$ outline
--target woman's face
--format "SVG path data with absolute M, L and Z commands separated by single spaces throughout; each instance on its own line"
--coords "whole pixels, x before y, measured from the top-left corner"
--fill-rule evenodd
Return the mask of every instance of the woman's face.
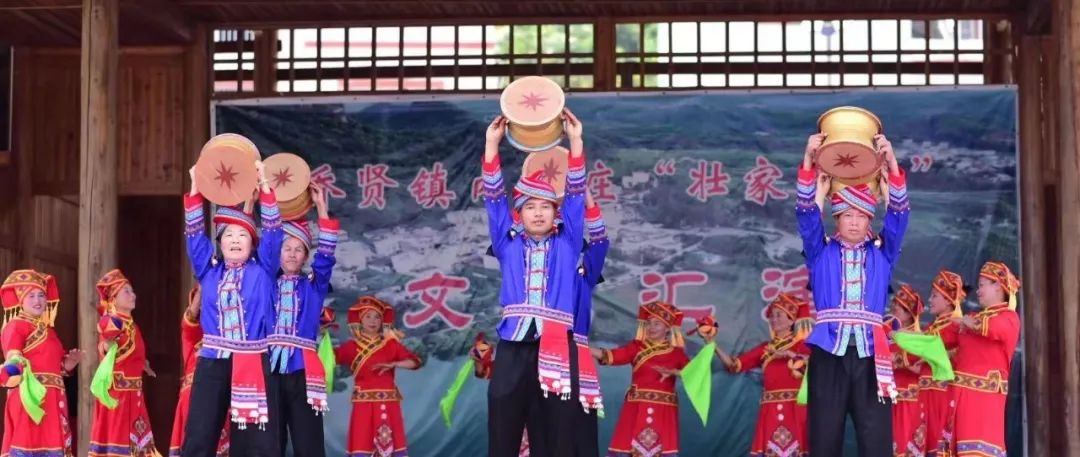
M 126 284 L 118 291 L 115 300 L 115 305 L 118 311 L 128 315 L 136 306 L 136 296 L 131 285 L 130 284 Z
M 651 317 L 646 321 L 646 338 L 652 341 L 661 341 L 667 338 L 668 331 L 669 329 L 667 324 L 659 318 Z
M 382 315 L 376 311 L 372 310 L 367 310 L 361 318 L 361 328 L 364 334 L 373 335 L 378 334 L 378 333 L 382 326 Z
M 37 288 L 33 289 L 24 296 L 21 304 L 22 310 L 29 316 L 37 318 L 42 316 L 46 309 L 47 305 L 46 295 L 44 291 Z

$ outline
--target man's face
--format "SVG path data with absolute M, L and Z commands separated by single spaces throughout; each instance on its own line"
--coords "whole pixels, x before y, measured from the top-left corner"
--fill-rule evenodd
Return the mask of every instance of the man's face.
M 532 198 L 525 202 L 520 211 L 522 222 L 525 228 L 526 233 L 535 237 L 548 235 L 552 231 L 554 226 L 555 206 L 551 201 Z
M 871 218 L 861 211 L 853 209 L 849 209 L 836 216 L 837 229 L 841 239 L 846 242 L 852 244 L 860 243 L 866 239 L 869 233 L 870 224 Z

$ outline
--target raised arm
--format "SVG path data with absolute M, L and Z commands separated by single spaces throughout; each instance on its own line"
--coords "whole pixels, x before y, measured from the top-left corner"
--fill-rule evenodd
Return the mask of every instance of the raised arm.
M 280 266 L 281 249 L 284 239 L 284 235 L 281 225 L 281 218 L 276 196 L 264 175 L 264 164 L 260 161 L 255 163 L 259 176 L 259 191 L 261 226 L 261 236 L 259 242 L 257 259 L 260 265 L 270 277 L 276 277 Z
M 607 237 L 606 228 L 602 216 L 601 208 L 593 201 L 586 209 L 585 220 L 588 230 L 589 242 L 583 256 L 583 261 L 585 272 L 585 280 L 589 285 L 594 287 L 599 283 L 610 242 Z
M 635 340 L 625 345 L 614 349 L 599 349 L 599 351 L 592 351 L 594 356 L 599 355 L 598 359 L 601 364 L 614 366 L 621 365 L 630 364 L 637 355 L 640 350 L 640 346 Z
M 482 179 L 484 187 L 484 195 L 483 199 L 488 216 L 488 225 L 494 256 L 501 259 L 503 250 L 509 241 L 509 231 L 512 225 L 511 211 L 507 200 L 504 180 L 502 175 L 498 148 L 505 132 L 507 120 L 499 115 L 488 127 L 486 134 L 486 141 L 484 157 L 482 163 Z
M 901 252 L 901 247 L 910 216 L 910 210 L 906 182 L 906 174 L 903 169 L 899 167 L 891 144 L 883 135 L 879 135 L 875 137 L 879 150 L 884 154 L 888 170 L 888 203 L 882 231 L 882 252 L 890 263 L 895 264 Z
M 196 279 L 200 280 L 212 266 L 211 262 L 214 254 L 214 247 L 206 232 L 205 220 L 204 201 L 197 188 L 194 167 L 189 170 L 191 178 L 191 189 L 184 197 L 185 221 L 185 236 L 188 255 Z
M 822 209 L 819 204 L 820 195 L 828 189 L 825 176 L 818 177 L 813 165 L 813 156 L 825 138 L 825 134 L 817 134 L 809 137 L 804 154 L 804 160 L 798 171 L 796 214 L 807 266 L 811 267 L 825 245 L 825 233 L 822 218 Z
M 566 122 L 566 133 L 570 142 L 570 152 L 568 160 L 568 170 L 566 180 L 566 191 L 561 210 L 565 232 L 559 235 L 567 237 L 574 252 L 580 252 L 584 243 L 586 172 L 585 156 L 583 151 L 582 124 L 567 108 L 564 112 L 563 118 Z

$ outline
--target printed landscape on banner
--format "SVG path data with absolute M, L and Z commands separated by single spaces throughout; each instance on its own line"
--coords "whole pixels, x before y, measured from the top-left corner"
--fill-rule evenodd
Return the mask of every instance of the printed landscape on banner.
M 612 245 L 603 274 L 606 281 L 595 290 L 592 344 L 610 348 L 633 338 L 637 306 L 643 301 L 663 298 L 687 311 L 686 330 L 694 318 L 713 313 L 721 325 L 716 342 L 728 352 L 741 352 L 769 338 L 762 307 L 783 291 L 811 297 L 794 215 L 796 168 L 819 114 L 838 105 L 859 105 L 879 115 L 909 177 L 912 219 L 894 279 L 927 294 L 932 277 L 942 266 L 961 273 L 972 282 L 983 260 L 999 259 L 1018 269 L 1016 94 L 1012 88 L 983 88 L 971 90 L 855 91 L 821 93 L 655 94 L 569 94 L 567 104 L 583 122 L 589 176 L 587 184 L 602 207 Z M 294 152 L 310 162 L 313 180 L 326 187 L 343 230 L 329 303 L 341 316 L 359 295 L 374 294 L 396 306 L 406 344 L 422 353 L 427 363 L 420 371 L 397 373 L 412 456 L 474 456 L 486 454 L 486 381 L 470 379 L 459 397 L 452 430 L 446 431 L 437 406 L 478 331 L 492 336 L 499 318 L 497 261 L 485 254 L 489 244 L 480 177 L 485 127 L 498 112 L 498 98 L 427 97 L 398 100 L 246 103 L 216 104 L 216 131 L 240 133 L 252 139 L 265 156 L 282 151 Z M 714 391 L 707 432 L 684 400 L 681 421 L 684 454 L 696 456 L 739 456 L 747 453 L 761 390 L 760 374 L 736 376 L 723 373 L 713 377 Z M 350 375 L 340 366 L 326 424 L 329 455 L 341 455 L 348 427 Z M 600 445 L 606 448 L 629 378 L 629 367 L 602 368 L 600 377 L 608 415 L 600 424 Z M 1022 388 L 1010 388 L 1009 436 L 1019 450 Z M 502 160 L 508 183 L 516 182 L 524 154 L 504 146 Z M 1010 385 L 1021 386 L 1021 358 L 1017 356 Z M 691 337 L 687 350 L 692 356 L 702 345 Z M 334 338 L 348 338 L 344 327 Z

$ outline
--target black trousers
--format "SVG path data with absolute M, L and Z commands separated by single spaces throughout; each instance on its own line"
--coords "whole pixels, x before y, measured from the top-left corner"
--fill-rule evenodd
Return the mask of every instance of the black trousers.
M 497 346 L 488 391 L 488 435 L 489 457 L 517 457 L 524 430 L 528 430 L 531 457 L 563 457 L 575 455 L 576 437 L 574 426 L 581 407 L 576 395 L 570 400 L 563 400 L 553 393 L 545 397 L 540 389 L 537 370 L 539 341 L 517 342 L 500 340 Z M 595 433 L 592 437 L 594 450 L 596 438 Z M 590 457 L 599 453 L 594 452 Z
M 198 357 L 191 392 L 191 402 L 181 454 L 184 457 L 215 457 L 217 444 L 229 410 L 231 387 L 232 359 L 215 359 Z M 241 431 L 235 423 L 230 423 L 230 455 L 250 457 L 280 457 L 281 451 L 277 431 L 272 422 L 264 430 L 251 424 Z M 267 392 L 270 419 L 277 416 L 276 406 L 276 385 L 267 381 Z M 262 360 L 264 374 L 269 378 L 269 368 L 268 359 L 265 355 Z
M 892 404 L 887 400 L 878 400 L 874 357 L 859 358 L 855 347 L 849 347 L 844 356 L 840 357 L 812 345 L 808 373 L 808 436 L 810 457 L 843 457 L 845 424 L 847 416 L 851 415 L 854 424 L 860 457 L 892 457 Z
M 276 403 L 279 414 L 271 417 L 271 423 L 276 427 L 280 445 L 281 455 L 284 456 L 287 448 L 287 439 L 291 441 L 294 457 L 325 457 L 324 435 L 322 418 L 307 402 L 305 370 L 301 370 L 293 373 L 285 374 L 274 373 L 270 375 L 270 383 L 275 385 L 278 395 Z
M 571 453 L 565 454 L 569 457 L 592 457 L 599 456 L 598 435 L 598 417 L 595 409 L 584 409 L 579 400 L 580 393 L 579 362 L 576 347 L 571 333 L 570 340 L 570 361 L 572 385 L 571 400 L 563 402 L 574 411 L 569 414 L 575 419 L 567 422 L 572 423 L 572 446 Z

